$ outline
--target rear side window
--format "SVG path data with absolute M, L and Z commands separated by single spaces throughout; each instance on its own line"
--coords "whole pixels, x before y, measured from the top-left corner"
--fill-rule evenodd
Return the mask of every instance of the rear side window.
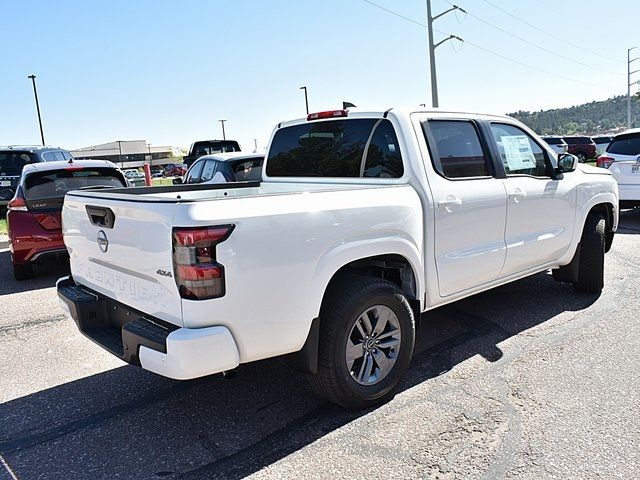
M 104 186 L 116 188 L 121 188 L 126 186 L 121 179 L 116 170 L 101 168 L 100 169 L 64 170 L 35 173 L 28 176 L 25 180 L 25 185 L 26 189 L 25 194 L 27 200 L 36 200 L 58 198 L 62 198 L 67 192 L 94 186 Z
M 27 164 L 37 161 L 37 157 L 33 154 L 29 152 L 24 152 L 2 151 L 0 154 L 0 175 L 20 176 L 22 172 L 22 168 Z
M 263 158 L 258 158 L 260 159 L 243 160 L 238 163 L 234 166 L 234 173 L 235 177 L 238 182 L 245 181 L 260 181 L 261 177 L 263 162 Z
M 614 139 L 610 144 L 607 149 L 608 153 L 624 155 L 640 155 L 640 135 L 634 135 L 632 136 L 626 136 Z
M 391 122 L 385 119 L 355 119 L 312 122 L 279 129 L 275 134 L 270 148 L 267 166 L 267 175 L 274 177 L 303 177 L 356 178 L 366 177 L 383 178 L 400 178 L 404 172 L 398 140 Z
M 498 147 L 503 165 L 508 176 L 519 175 L 527 175 L 539 177 L 549 176 L 545 154 L 543 150 L 526 132 L 512 125 L 492 123 L 491 128 L 493 135 Z
M 492 175 L 490 166 L 490 162 L 483 149 L 475 125 L 468 121 L 429 120 L 428 124 L 434 142 L 437 155 L 434 159 L 434 168 L 442 175 L 448 178 L 486 177 Z M 432 158 L 435 152 L 432 149 Z

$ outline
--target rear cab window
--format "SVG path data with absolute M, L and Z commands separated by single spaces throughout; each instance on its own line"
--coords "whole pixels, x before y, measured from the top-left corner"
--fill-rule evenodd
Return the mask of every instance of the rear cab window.
M 117 170 L 110 168 L 92 168 L 90 169 L 78 169 L 60 170 L 39 172 L 33 173 L 26 177 L 25 182 L 25 196 L 27 200 L 35 200 L 59 198 L 63 198 L 66 193 L 73 190 L 84 189 L 96 186 L 119 188 L 127 186 L 121 178 Z
M 623 136 L 617 137 L 611 142 L 607 148 L 607 153 L 623 155 L 640 155 L 640 133 L 636 134 L 624 135 Z
M 400 178 L 405 173 L 398 140 L 392 124 L 388 119 L 375 118 L 371 119 L 356 118 L 348 119 L 310 122 L 281 128 L 277 130 L 271 143 L 267 160 L 266 174 L 270 177 L 312 177 L 335 178 Z

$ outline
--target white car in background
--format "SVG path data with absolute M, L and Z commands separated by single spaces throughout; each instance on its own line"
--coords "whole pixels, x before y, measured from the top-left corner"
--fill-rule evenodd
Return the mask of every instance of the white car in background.
M 603 156 L 598 158 L 598 165 L 608 168 L 618 183 L 619 188 L 620 208 L 632 208 L 640 206 L 640 129 L 632 129 L 615 136 Z
M 613 137 L 603 154 L 597 158 L 596 165 L 599 167 L 609 168 L 613 163 L 623 161 L 636 161 L 640 154 L 640 128 L 636 128 L 627 130 Z
M 543 136 L 542 138 L 552 149 L 556 154 L 568 153 L 568 145 L 565 140 L 561 137 L 557 136 Z

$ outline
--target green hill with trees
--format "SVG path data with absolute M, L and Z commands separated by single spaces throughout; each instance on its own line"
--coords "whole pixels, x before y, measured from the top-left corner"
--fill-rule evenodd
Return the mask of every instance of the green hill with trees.
M 594 135 L 618 130 L 626 127 L 627 113 L 626 96 L 618 96 L 602 101 L 596 101 L 572 107 L 538 111 L 536 112 L 520 111 L 508 114 L 524 123 L 540 135 L 556 134 L 560 135 L 577 134 Z M 640 127 L 640 96 L 634 96 L 631 101 L 632 107 L 632 127 Z

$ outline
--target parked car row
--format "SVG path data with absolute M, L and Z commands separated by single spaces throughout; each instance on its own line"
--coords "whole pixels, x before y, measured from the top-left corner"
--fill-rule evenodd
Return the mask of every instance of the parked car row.
M 603 137 L 573 136 L 544 136 L 542 137 L 549 146 L 557 153 L 569 153 L 574 155 L 578 158 L 580 162 L 585 162 L 586 160 L 596 158 L 597 154 L 598 145 L 595 140 L 597 138 L 600 142 Z

